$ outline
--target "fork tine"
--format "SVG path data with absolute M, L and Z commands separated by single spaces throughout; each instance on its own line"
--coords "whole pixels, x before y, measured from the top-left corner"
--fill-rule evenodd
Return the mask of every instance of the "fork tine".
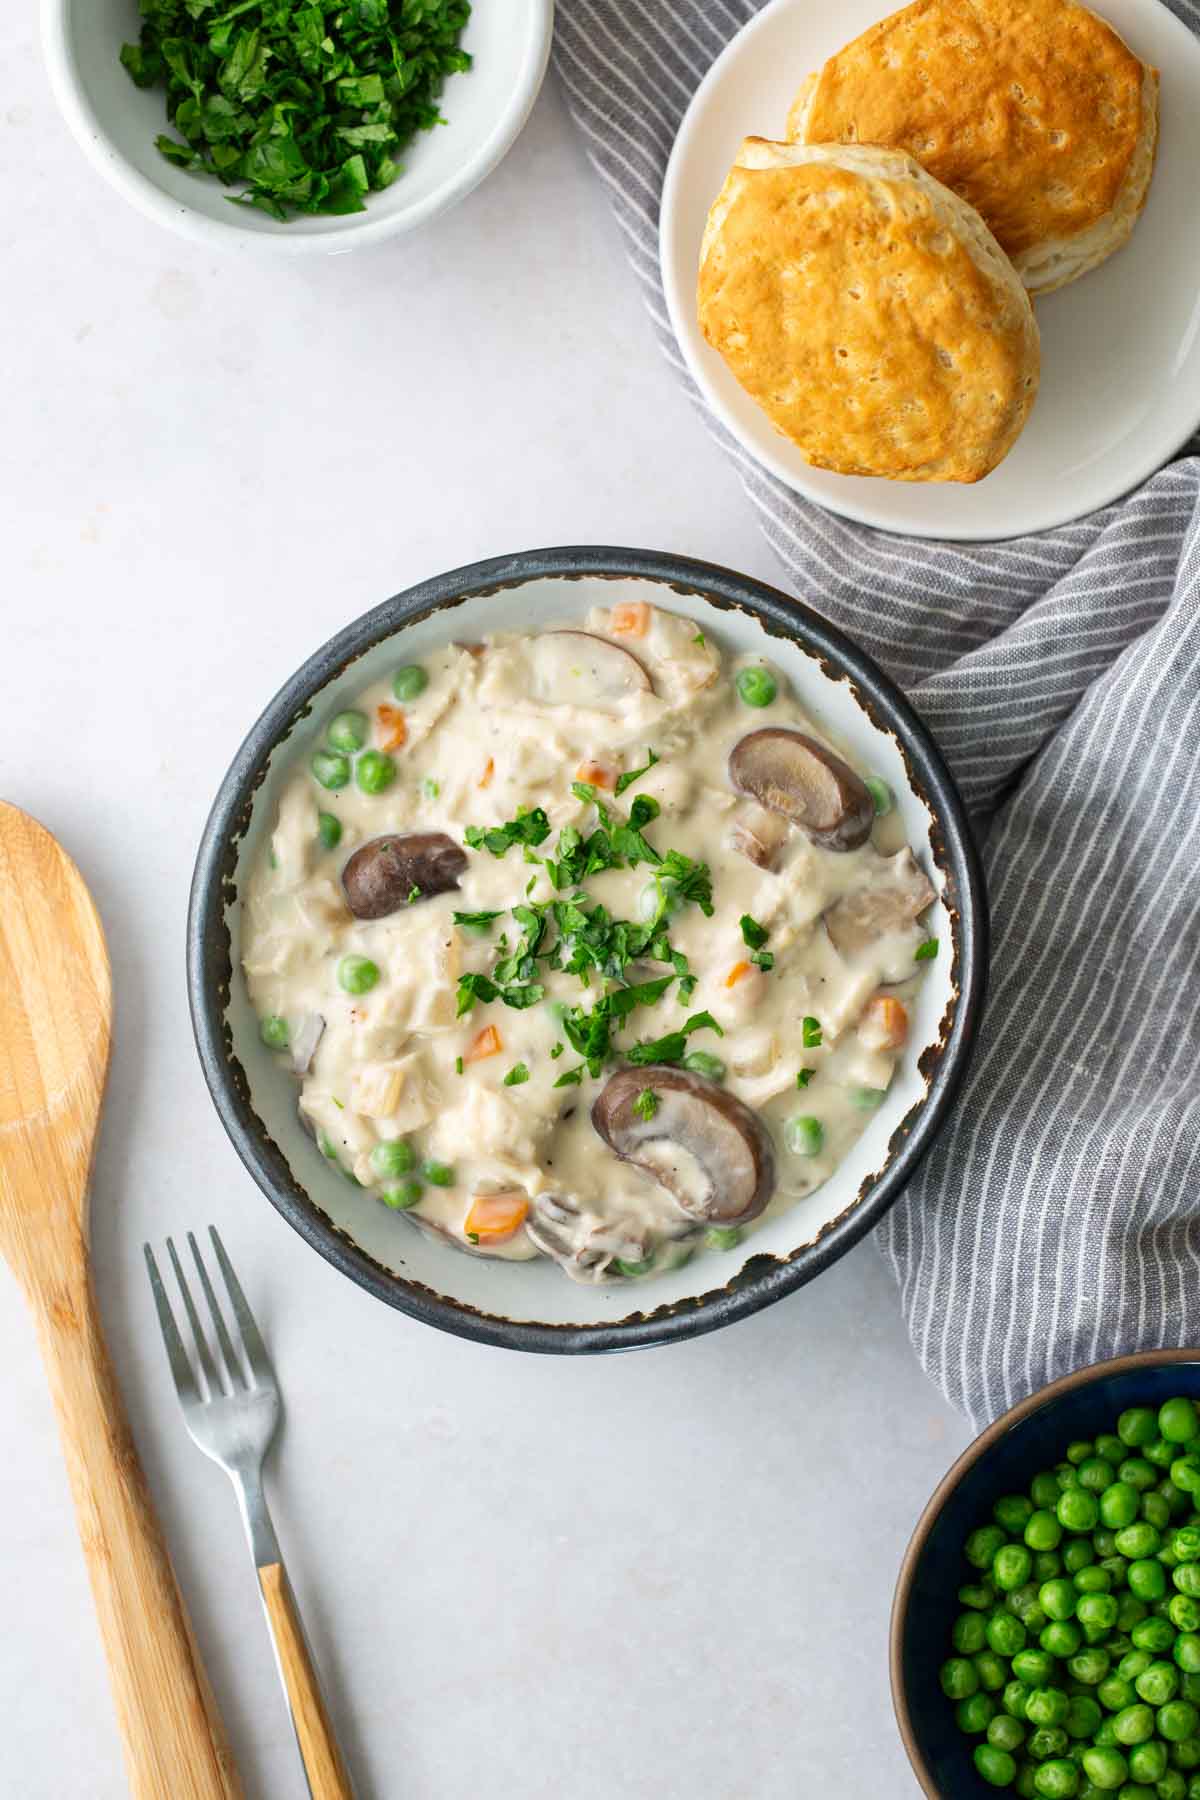
M 187 1237 L 211 1316 L 231 1388 L 244 1391 L 247 1385 L 241 1362 L 234 1349 L 216 1296 L 193 1233 L 189 1230 Z
M 248 1303 L 215 1226 L 209 1226 L 210 1236 L 235 1315 L 243 1347 L 256 1385 L 275 1385 L 275 1379 L 270 1359 Z
M 199 1404 L 202 1400 L 191 1365 L 179 1334 L 169 1300 L 152 1250 L 148 1242 L 143 1247 L 148 1274 L 170 1367 L 180 1400 Z
M 223 1395 L 224 1390 L 219 1380 L 183 1270 L 172 1239 L 168 1236 L 166 1244 L 183 1302 L 193 1334 L 197 1355 L 208 1390 L 208 1398 L 213 1399 Z

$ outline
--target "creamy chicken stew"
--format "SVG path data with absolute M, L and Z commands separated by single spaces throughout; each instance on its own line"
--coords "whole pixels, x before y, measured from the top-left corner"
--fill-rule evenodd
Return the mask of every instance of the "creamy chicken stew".
M 243 965 L 264 1042 L 300 1079 L 299 1110 L 321 1153 L 377 1200 L 472 1255 L 552 1259 L 580 1282 L 626 1279 L 677 1266 L 703 1245 L 722 1248 L 827 1180 L 883 1099 L 908 1040 L 911 1000 L 936 943 L 921 922 L 935 891 L 905 841 L 885 783 L 854 768 L 815 726 L 779 671 L 760 659 L 727 660 L 696 622 L 633 599 L 591 611 L 585 624 L 446 647 L 370 687 L 326 724 L 321 747 L 286 780 L 274 828 L 252 870 L 244 900 Z

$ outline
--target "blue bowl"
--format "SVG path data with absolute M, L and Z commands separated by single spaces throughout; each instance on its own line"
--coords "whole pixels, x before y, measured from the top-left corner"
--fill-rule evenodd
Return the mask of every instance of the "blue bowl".
M 904 1744 L 917 1779 L 929 1800 L 995 1800 L 998 1790 L 983 1782 L 973 1768 L 972 1751 L 979 1739 L 967 1739 L 955 1725 L 953 1704 L 941 1692 L 939 1670 L 950 1654 L 950 1630 L 961 1609 L 956 1596 L 960 1584 L 979 1578 L 963 1556 L 963 1543 L 974 1528 L 990 1521 L 993 1502 L 1002 1495 L 1026 1491 L 1034 1474 L 1063 1460 L 1068 1443 L 1113 1430 L 1119 1413 L 1134 1405 L 1156 1407 L 1178 1393 L 1200 1402 L 1200 1349 L 1144 1352 L 1085 1367 L 1040 1390 L 997 1420 L 966 1450 L 940 1484 L 919 1521 L 904 1559 L 893 1605 L 890 1633 L 890 1666 L 893 1703 Z

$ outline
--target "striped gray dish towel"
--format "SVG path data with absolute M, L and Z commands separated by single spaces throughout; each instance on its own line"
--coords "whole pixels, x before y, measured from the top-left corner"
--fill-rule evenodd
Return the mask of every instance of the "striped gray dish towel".
M 977 820 L 993 908 L 992 988 L 980 1041 L 962 1100 L 929 1158 L 878 1233 L 922 1364 L 955 1404 L 980 1424 L 1059 1373 L 1125 1349 L 1200 1342 L 1200 456 L 1181 457 L 1125 500 L 1066 528 L 999 545 L 957 546 L 888 536 L 828 515 L 755 466 L 711 418 L 796 592 L 864 644 L 906 689 L 938 737 Z M 559 0 L 555 61 L 576 124 L 607 189 L 665 353 L 688 380 L 668 323 L 658 275 L 657 218 L 665 163 L 688 100 L 714 58 L 758 8 L 757 0 Z M 1200 0 L 1173 0 L 1174 11 L 1200 31 Z

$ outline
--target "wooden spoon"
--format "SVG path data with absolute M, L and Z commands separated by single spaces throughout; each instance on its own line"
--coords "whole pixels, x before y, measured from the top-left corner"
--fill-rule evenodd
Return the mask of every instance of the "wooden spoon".
M 34 1316 L 54 1398 L 81 1537 L 109 1667 L 132 1792 L 137 1800 L 234 1800 L 242 1792 L 141 1470 L 103 1338 L 88 1262 L 88 1185 L 109 1059 L 112 1005 L 110 972 L 102 927 L 80 873 L 51 835 L 21 811 L 0 801 L 0 1248 L 21 1284 Z

